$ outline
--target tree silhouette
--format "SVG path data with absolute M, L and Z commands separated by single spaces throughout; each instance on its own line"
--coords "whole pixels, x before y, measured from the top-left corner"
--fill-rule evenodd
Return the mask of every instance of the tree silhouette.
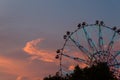
M 107 65 L 107 63 L 98 63 L 97 65 L 93 65 L 93 66 L 89 68 L 85 68 L 83 72 L 84 72 L 84 74 L 86 77 L 87 78 L 83 80 L 117 80 L 113 74 L 112 70 L 111 72 L 110 69 Z
M 78 66 L 76 66 L 73 72 L 74 73 L 68 74 L 67 74 L 63 77 L 59 76 L 59 74 L 57 74 L 53 76 L 46 77 L 42 80 L 118 80 L 115 76 L 111 70 L 110 72 L 110 69 L 107 64 L 108 63 L 104 63 L 100 62 L 102 63 L 98 63 L 95 65 L 90 66 L 92 67 L 87 67 L 83 69 L 82 69 Z

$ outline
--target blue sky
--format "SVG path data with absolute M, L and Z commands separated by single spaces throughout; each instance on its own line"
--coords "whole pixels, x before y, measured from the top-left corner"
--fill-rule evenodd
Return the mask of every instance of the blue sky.
M 0 55 L 3 62 L 4 63 L 4 60 L 10 61 L 9 63 L 11 62 L 11 67 L 18 65 L 19 66 L 23 66 L 18 64 L 17 63 L 19 62 L 25 65 L 25 70 L 18 67 L 18 71 L 17 73 L 13 71 L 12 73 L 10 68 L 6 67 L 7 62 L 5 63 L 6 65 L 0 65 L 3 69 L 1 70 L 0 68 L 0 79 L 5 80 L 24 80 L 24 76 L 25 77 L 29 80 L 38 80 L 38 78 L 42 78 L 48 74 L 50 73 L 54 73 L 57 69 L 57 65 L 53 64 L 55 63 L 50 63 L 44 62 L 40 59 L 41 60 L 33 60 L 32 62 L 27 58 L 31 57 L 32 56 L 23 50 L 27 45 L 27 43 L 33 44 L 35 42 L 39 39 L 40 39 L 40 49 L 44 50 L 46 54 L 46 51 L 55 53 L 54 52 L 57 48 L 61 47 L 63 42 L 62 37 L 66 30 L 74 30 L 79 22 L 87 21 L 89 23 L 94 23 L 96 19 L 97 20 L 102 20 L 107 24 L 111 26 L 116 25 L 116 26 L 120 26 L 120 5 L 120 1 L 118 0 L 0 0 Z M 35 73 L 27 75 L 23 74 L 29 73 L 31 73 L 29 71 L 35 72 Z M 50 70 L 50 68 L 46 65 L 50 65 L 51 69 L 53 66 L 55 69 Z M 47 70 L 45 74 L 42 74 L 43 69 Z M 12 63 L 16 63 L 16 65 L 13 65 Z M 30 65 L 25 63 L 29 63 L 30 61 Z M 20 71 L 23 70 L 23 73 L 19 71 Z M 36 47 L 35 43 L 34 46 Z M 8 71 L 5 70 L 7 69 Z M 33 75 L 32 77 L 30 76 Z

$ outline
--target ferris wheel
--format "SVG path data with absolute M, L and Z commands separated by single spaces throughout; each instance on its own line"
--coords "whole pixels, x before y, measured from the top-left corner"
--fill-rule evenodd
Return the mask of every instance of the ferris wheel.
M 103 21 L 98 21 L 98 20 L 94 23 L 96 24 L 88 24 L 85 22 L 83 22 L 77 25 L 77 29 L 73 31 L 67 31 L 65 35 L 63 37 L 65 41 L 62 47 L 55 52 L 57 53 L 56 58 L 60 60 L 60 68 L 59 70 L 62 76 L 63 73 L 63 66 L 67 61 L 72 60 L 76 62 L 89 67 L 98 63 L 102 62 L 107 63 L 107 64 L 112 71 L 113 71 L 115 75 L 120 78 L 120 29 L 117 29 L 117 27 L 110 27 L 105 25 Z M 68 59 L 65 59 L 66 58 Z

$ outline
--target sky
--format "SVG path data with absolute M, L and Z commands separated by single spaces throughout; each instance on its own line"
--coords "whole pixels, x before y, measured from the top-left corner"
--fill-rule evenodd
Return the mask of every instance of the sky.
M 54 74 L 58 69 L 58 64 L 57 60 L 56 63 L 54 58 L 56 50 L 56 49 L 60 48 L 64 42 L 62 38 L 64 34 L 67 30 L 74 30 L 79 22 L 81 22 L 85 21 L 90 23 L 94 23 L 95 20 L 102 20 L 107 24 L 111 26 L 116 25 L 116 26 L 120 26 L 120 5 L 120 1 L 118 0 L 0 0 L 0 79 L 3 80 L 42 80 L 42 78 L 49 75 L 50 74 Z

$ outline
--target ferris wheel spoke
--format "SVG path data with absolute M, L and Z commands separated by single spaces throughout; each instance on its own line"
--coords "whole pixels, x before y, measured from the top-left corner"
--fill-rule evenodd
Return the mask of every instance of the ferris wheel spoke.
M 103 44 L 104 46 L 102 34 L 101 26 L 99 26 L 99 38 L 98 43 L 100 52 L 101 51 L 103 51 Z
M 89 36 L 87 31 L 84 27 L 83 25 L 83 30 L 85 34 L 87 41 L 90 47 L 93 51 L 93 52 L 97 52 L 97 49 L 93 41 L 92 40 Z
M 84 62 L 82 63 L 88 64 L 86 60 L 76 57 L 70 56 L 66 54 L 61 54 L 64 56 L 74 60 L 80 62 Z
M 117 51 L 114 56 L 115 59 L 119 54 L 120 56 L 120 51 Z
M 110 42 L 109 42 L 107 51 L 109 51 L 109 53 L 112 48 L 114 43 L 114 39 L 116 35 L 116 34 L 115 30 L 114 33 Z
M 117 51 L 109 61 L 114 61 L 112 60 L 116 59 L 116 57 L 120 55 L 120 51 Z
M 77 47 L 79 49 L 84 53 L 85 53 L 88 58 L 91 59 L 91 55 L 92 56 L 90 52 L 85 48 L 78 42 L 76 41 L 72 38 L 71 37 L 70 35 L 69 37 L 72 41 Z

